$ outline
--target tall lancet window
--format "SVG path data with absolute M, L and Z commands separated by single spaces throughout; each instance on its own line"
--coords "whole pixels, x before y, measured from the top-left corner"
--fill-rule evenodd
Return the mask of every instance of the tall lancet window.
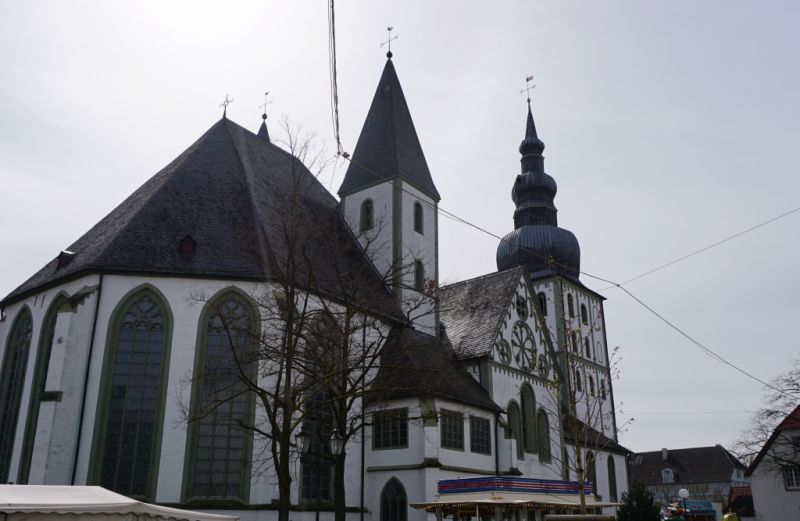
M 7 483 L 9 479 L 9 467 L 13 449 L 28 358 L 31 343 L 32 331 L 32 317 L 28 308 L 24 307 L 18 314 L 12 326 L 6 343 L 5 354 L 0 375 L 0 483 Z
M 359 228 L 362 233 L 373 228 L 374 224 L 374 205 L 372 199 L 366 199 L 361 203 L 360 216 L 360 224 Z
M 416 233 L 422 234 L 424 233 L 423 208 L 421 203 L 417 201 L 414 204 L 414 229 Z
M 188 461 L 186 500 L 211 497 L 246 502 L 249 494 L 252 433 L 241 426 L 252 423 L 254 403 L 245 383 L 248 378 L 256 377 L 253 371 L 241 370 L 252 366 L 254 345 L 257 329 L 252 308 L 242 296 L 233 292 L 227 292 L 209 303 L 202 317 L 203 332 L 197 349 L 193 382 L 192 413 L 189 425 L 190 454 L 194 455 Z
M 46 380 L 53 343 L 55 339 L 55 327 L 59 312 L 70 308 L 67 298 L 64 294 L 60 294 L 53 301 L 43 321 L 39 338 L 30 396 L 28 418 L 27 416 L 18 480 L 20 484 L 28 483 L 29 473 L 41 402 L 45 396 Z
M 537 415 L 537 434 L 539 458 L 541 462 L 550 462 L 551 460 L 550 431 L 549 420 L 546 412 L 541 407 Z
M 414 263 L 414 289 L 420 292 L 424 291 L 425 281 L 425 271 L 423 263 L 421 260 L 416 260 Z
M 138 498 L 155 499 L 155 487 L 159 458 L 169 352 L 171 325 L 168 309 L 159 296 L 151 289 L 142 289 L 124 300 L 115 312 L 109 332 L 110 337 L 98 410 L 99 419 L 92 459 L 93 482 L 113 491 Z

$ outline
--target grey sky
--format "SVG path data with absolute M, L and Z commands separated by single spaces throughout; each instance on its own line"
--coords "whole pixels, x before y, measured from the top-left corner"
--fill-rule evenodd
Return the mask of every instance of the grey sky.
M 800 72 L 798 66 L 800 4 L 794 2 L 688 1 L 664 2 L 491 2 L 338 2 L 336 11 L 341 125 L 345 150 L 352 151 L 384 63 L 386 26 L 395 26 L 394 59 L 443 207 L 502 236 L 513 228 L 510 189 L 519 168 L 518 146 L 525 128 L 524 77 L 535 73 L 534 116 L 546 150 L 545 170 L 558 181 L 559 224 L 575 233 L 581 243 L 583 271 L 619 282 L 800 205 L 795 153 L 800 132 Z M 0 20 L 0 96 L 3 118 L 0 128 L 0 293 L 7 294 L 79 236 L 195 140 L 222 115 L 218 106 L 227 92 L 235 100 L 227 114 L 239 124 L 257 130 L 264 90 L 271 91 L 269 130 L 277 137 L 282 114 L 334 147 L 330 122 L 326 2 L 97 2 L 5 2 Z M 800 212 L 629 285 L 630 291 L 723 356 L 765 380 L 785 369 L 798 354 L 797 311 Z M 732 442 L 762 397 L 760 386 L 706 356 L 618 290 L 608 290 L 606 308 L 609 344 L 622 346 L 621 380 L 615 384 L 615 399 L 635 422 L 620 440 L 634 451 Z M 497 240 L 446 219 L 440 219 L 441 282 L 451 282 L 493 271 Z M 336 191 L 345 170 L 340 167 L 323 178 Z M 581 280 L 596 291 L 608 285 L 583 275 Z

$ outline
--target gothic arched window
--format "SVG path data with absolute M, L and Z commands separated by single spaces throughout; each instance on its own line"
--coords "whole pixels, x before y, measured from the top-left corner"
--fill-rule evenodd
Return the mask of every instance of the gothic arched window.
M 32 318 L 31 313 L 27 307 L 23 307 L 13 322 L 6 344 L 5 353 L 2 368 L 0 372 L 0 408 L 0 483 L 7 483 L 9 479 L 9 466 L 12 454 L 22 395 L 26 370 L 32 335 Z
M 192 410 L 189 426 L 189 438 L 193 457 L 188 459 L 187 476 L 189 480 L 186 499 L 215 497 L 247 501 L 250 485 L 250 470 L 252 439 L 250 431 L 243 429 L 240 424 L 250 424 L 254 405 L 251 395 L 246 390 L 245 380 L 253 376 L 251 371 L 242 375 L 242 368 L 252 367 L 254 338 L 257 331 L 256 322 L 250 303 L 236 292 L 228 292 L 210 302 L 201 319 L 202 331 L 196 354 Z
M 64 294 L 60 294 L 52 302 L 45 316 L 40 333 L 31 389 L 31 396 L 29 400 L 29 410 L 27 418 L 20 462 L 20 468 L 18 482 L 25 485 L 28 481 L 31 459 L 42 397 L 44 393 L 52 346 L 55 338 L 55 329 L 58 313 L 68 307 L 68 300 Z
M 547 316 L 547 299 L 545 293 L 539 292 L 537 296 L 538 309 L 542 318 Z
M 404 488 L 398 479 L 393 477 L 386 484 L 381 492 L 380 501 L 380 521 L 407 521 L 407 496 Z
M 420 202 L 414 202 L 414 229 L 416 233 L 422 234 L 424 233 L 423 208 Z
M 590 342 L 588 337 L 584 337 L 584 344 L 585 354 L 586 358 L 591 358 L 591 351 Z
M 362 233 L 368 230 L 373 228 L 374 224 L 374 207 L 372 199 L 366 199 L 361 203 L 360 214 L 360 226 L 359 228 Z
M 516 438 L 517 454 L 518 459 L 524 459 L 524 447 L 522 421 L 521 415 L 519 407 L 515 402 L 510 401 L 507 408 L 508 418 L 508 425 L 506 431 L 506 436 Z
M 539 458 L 541 462 L 550 462 L 551 460 L 550 431 L 549 420 L 545 411 L 540 408 L 537 415 L 537 426 L 538 448 Z
M 606 392 L 605 383 L 604 379 L 601 379 L 600 382 L 600 391 L 601 399 L 605 400 L 606 398 Z
M 536 438 L 535 434 L 536 428 L 536 420 L 535 416 L 536 408 L 536 403 L 534 394 L 529 385 L 523 385 L 521 392 L 522 418 L 523 445 L 526 452 L 534 453 L 536 450 Z
M 589 391 L 590 395 L 594 397 L 595 395 L 595 385 L 592 376 L 588 376 L 588 381 Z
M 416 260 L 414 263 L 414 289 L 420 292 L 424 291 L 425 281 L 425 271 L 423 263 L 421 260 Z
M 596 467 L 596 460 L 595 456 L 593 452 L 590 451 L 586 453 L 586 481 L 591 482 L 594 495 L 597 495 L 598 491 L 597 490 Z
M 574 300 L 572 294 L 568 294 L 567 296 L 567 300 L 568 312 L 569 316 L 574 318 L 575 316 L 575 311 Z
M 607 466 L 608 468 L 609 494 L 611 501 L 618 501 L 617 482 L 616 477 L 615 464 L 613 456 L 609 454 Z
M 583 391 L 583 386 L 581 378 L 581 374 L 579 370 L 577 368 L 575 371 L 575 387 L 578 393 Z
M 580 309 L 581 318 L 581 322 L 584 324 L 588 324 L 588 313 L 587 308 L 585 304 L 581 304 Z
M 109 331 L 109 342 L 98 411 L 99 418 L 92 461 L 93 482 L 118 493 L 139 498 L 154 499 L 157 466 L 160 458 L 160 445 L 166 389 L 171 328 L 171 320 L 167 306 L 155 292 L 149 289 L 141 289 L 125 299 L 116 310 Z

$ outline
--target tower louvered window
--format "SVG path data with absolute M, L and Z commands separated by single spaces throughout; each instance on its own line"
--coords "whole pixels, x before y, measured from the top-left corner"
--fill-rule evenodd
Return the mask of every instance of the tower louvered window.
M 159 460 L 161 426 L 164 403 L 167 371 L 169 322 L 163 305 L 153 292 L 144 289 L 125 302 L 111 331 L 112 340 L 104 377 L 104 391 L 102 397 L 100 430 L 95 456 L 97 483 L 106 488 L 125 495 L 153 499 L 157 465 Z
M 195 417 L 190 422 L 190 439 L 194 451 L 189 463 L 188 499 L 213 497 L 247 501 L 250 481 L 251 434 L 241 426 L 249 423 L 253 402 L 246 390 L 245 379 L 251 375 L 243 374 L 241 369 L 249 366 L 253 360 L 252 353 L 254 322 L 249 306 L 237 294 L 228 294 L 213 303 L 204 319 L 205 337 L 198 349 L 196 366 L 193 413 Z
M 414 229 L 416 233 L 423 234 L 424 232 L 423 207 L 419 202 L 414 202 Z
M 2 483 L 7 483 L 9 479 L 9 467 L 14 445 L 14 440 L 17 427 L 23 388 L 32 335 L 32 320 L 31 313 L 27 308 L 23 308 L 15 320 L 7 340 L 2 369 L 0 373 L 0 478 Z
M 374 224 L 374 207 L 372 199 L 367 199 L 362 202 L 360 210 L 360 224 L 359 228 L 362 233 L 373 228 Z

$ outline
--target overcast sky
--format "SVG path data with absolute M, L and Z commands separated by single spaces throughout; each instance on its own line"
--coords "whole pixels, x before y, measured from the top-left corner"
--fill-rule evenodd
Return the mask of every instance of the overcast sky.
M 796 150 L 800 138 L 799 3 L 787 1 L 551 2 L 371 1 L 336 3 L 340 114 L 344 148 L 353 150 L 385 60 L 386 25 L 395 26 L 394 61 L 441 199 L 441 207 L 502 236 L 513 228 L 510 189 L 519 170 L 518 148 L 525 124 L 524 77 L 535 74 L 534 115 L 545 149 L 545 170 L 558 181 L 559 225 L 574 232 L 581 243 L 583 272 L 621 282 L 800 205 Z M 0 252 L 0 293 L 7 294 L 88 229 L 207 130 L 221 115 L 220 102 L 230 94 L 229 118 L 256 131 L 265 90 L 272 92 L 268 124 L 275 137 L 282 115 L 334 148 L 330 112 L 326 2 L 56 1 L 4 2 L 0 26 Z M 798 213 L 627 285 L 628 290 L 720 355 L 765 380 L 784 370 L 798 354 Z M 707 356 L 618 289 L 583 274 L 582 282 L 605 295 L 609 345 L 622 347 L 621 378 L 615 385 L 615 398 L 624 410 L 617 422 L 636 417 L 620 441 L 634 451 L 732 443 L 763 395 L 761 386 Z M 439 219 L 441 282 L 452 282 L 494 271 L 497 240 L 451 220 Z M 345 170 L 340 167 L 322 179 L 336 191 Z

